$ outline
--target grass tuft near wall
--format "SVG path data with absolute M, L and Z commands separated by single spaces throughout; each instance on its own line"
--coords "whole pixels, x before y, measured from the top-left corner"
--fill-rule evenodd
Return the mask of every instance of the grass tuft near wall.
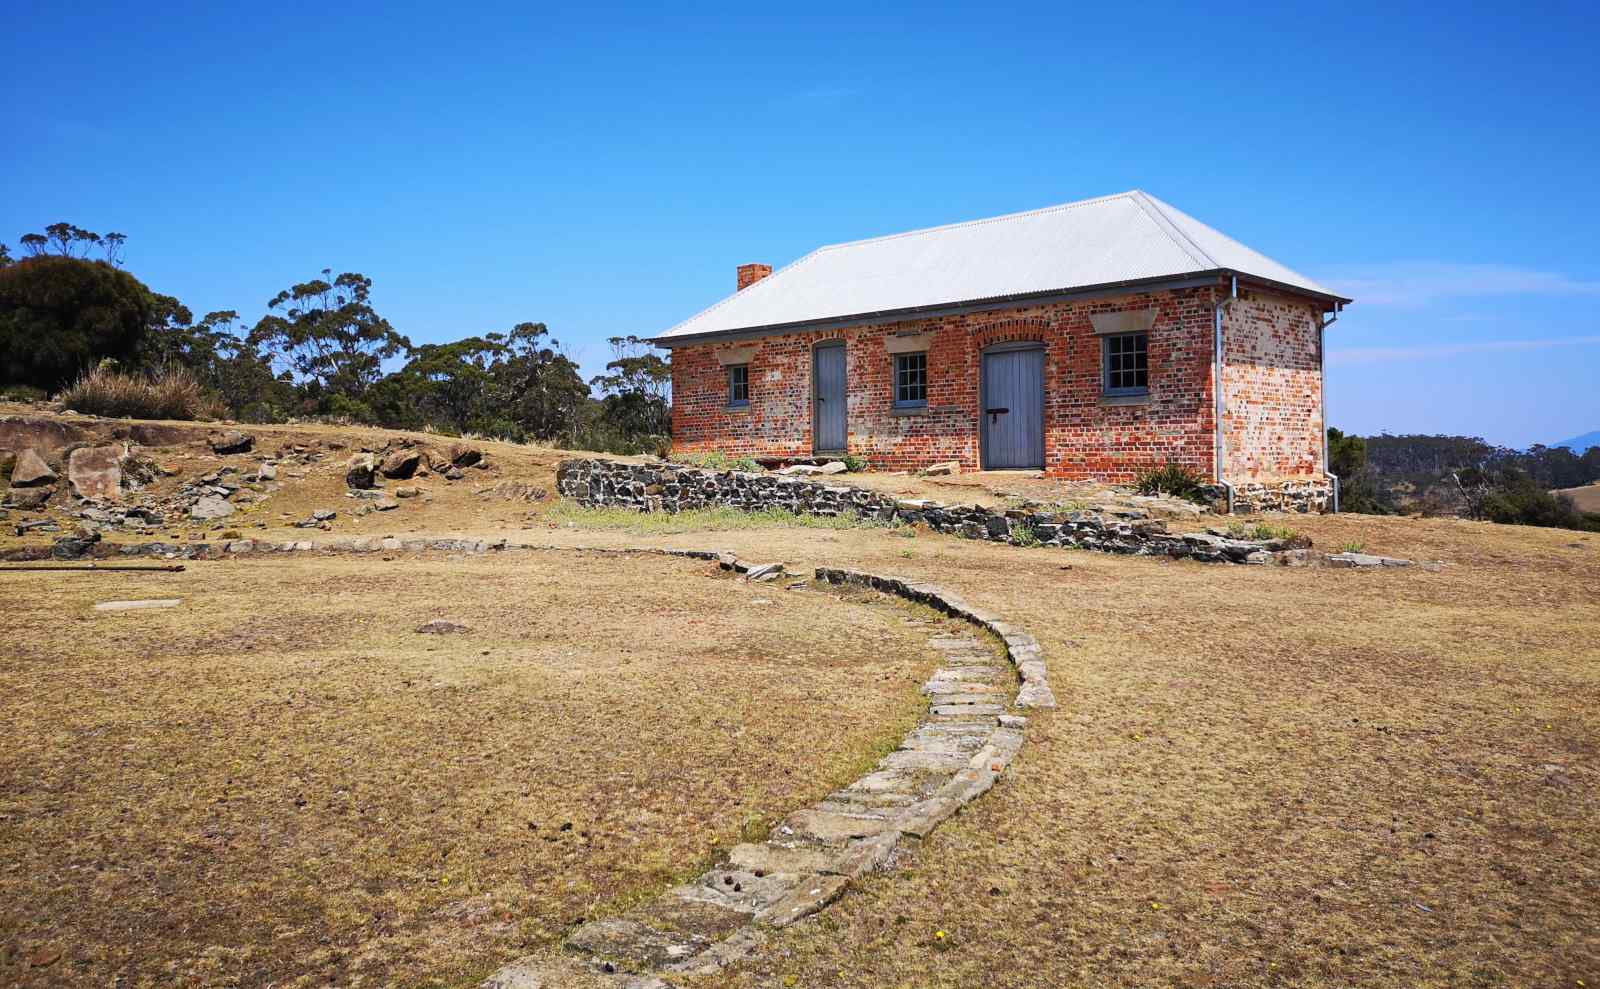
M 550 506 L 545 516 L 552 523 L 585 529 L 616 530 L 639 534 L 666 534 L 683 532 L 781 528 L 844 529 L 874 528 L 901 529 L 905 527 L 848 514 L 836 516 L 804 515 L 781 509 L 769 509 L 751 512 L 729 507 L 688 510 L 676 513 L 656 512 L 645 513 L 618 507 L 584 507 L 566 498 Z

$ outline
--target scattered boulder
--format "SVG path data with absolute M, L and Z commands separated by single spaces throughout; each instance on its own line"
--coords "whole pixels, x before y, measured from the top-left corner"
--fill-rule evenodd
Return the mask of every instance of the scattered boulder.
M 29 416 L 0 416 L 0 449 L 19 450 L 29 448 L 44 450 L 57 450 L 72 442 L 90 439 L 92 434 L 89 430 L 75 423 L 69 423 L 53 418 Z
M 377 483 L 377 468 L 373 457 L 368 454 L 359 454 L 350 460 L 345 477 L 346 483 L 350 488 L 360 490 L 369 490 L 375 488 Z
M 421 495 L 421 489 L 414 486 L 403 486 L 396 489 L 394 493 L 397 498 L 413 498 Z
M 1339 568 L 1407 567 L 1411 565 L 1411 560 L 1395 558 L 1357 552 L 1342 552 L 1335 554 L 1330 554 L 1327 558 L 1328 566 Z
M 418 627 L 415 632 L 422 634 L 457 634 L 469 632 L 468 626 L 444 620 L 432 620 Z
M 76 560 L 92 553 L 93 545 L 101 540 L 100 533 L 81 529 L 75 534 L 57 539 L 52 543 L 51 556 L 61 560 Z
M 415 474 L 422 460 L 422 453 L 414 448 L 402 448 L 390 452 L 383 460 L 380 469 L 385 477 L 393 479 L 409 479 Z
M 931 465 L 918 473 L 928 476 L 953 475 L 960 473 L 960 465 L 958 461 L 948 461 Z
M 507 480 L 497 483 L 494 487 L 483 493 L 495 497 L 507 500 L 533 502 L 542 501 L 546 498 L 548 493 L 542 488 L 528 483 Z
M 190 508 L 189 512 L 190 518 L 197 520 L 212 520 L 226 517 L 232 515 L 235 511 L 235 507 L 220 495 L 211 494 L 200 497 Z
M 194 432 L 191 428 L 145 423 L 138 423 L 127 428 L 125 436 L 138 445 L 148 447 L 163 447 L 178 446 L 191 438 Z
M 215 454 L 232 454 L 249 452 L 253 447 L 253 437 L 238 430 L 228 430 L 220 432 L 211 433 L 208 437 L 208 443 Z
M 21 451 L 17 456 L 11 472 L 11 487 L 37 487 L 52 484 L 57 480 L 57 475 L 34 449 L 30 448 Z
M 461 480 L 465 475 L 461 469 L 453 465 L 445 471 L 444 475 L 447 480 Z
M 393 510 L 399 508 L 399 502 L 393 498 L 383 497 L 372 502 L 372 508 L 380 512 Z
M 275 465 L 270 463 L 266 463 L 261 465 L 257 472 L 257 480 L 266 481 L 276 480 L 277 472 Z
M 6 507 L 22 509 L 35 509 L 43 507 L 56 490 L 52 487 L 20 488 L 12 487 L 7 494 L 4 503 Z
M 480 462 L 483 457 L 482 451 L 476 448 L 458 444 L 450 446 L 450 462 L 454 467 L 461 468 L 472 466 Z
M 81 447 L 72 451 L 67 460 L 67 477 L 78 498 L 111 501 L 120 499 L 122 484 L 122 472 L 121 465 L 125 452 L 121 446 L 102 446 L 98 447 Z

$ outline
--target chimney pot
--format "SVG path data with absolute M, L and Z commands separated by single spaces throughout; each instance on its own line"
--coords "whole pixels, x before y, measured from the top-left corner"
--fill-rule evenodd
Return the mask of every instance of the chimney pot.
M 751 263 L 738 266 L 736 270 L 736 280 L 737 284 L 736 291 L 741 290 L 770 275 L 773 269 L 771 265 L 759 263 Z

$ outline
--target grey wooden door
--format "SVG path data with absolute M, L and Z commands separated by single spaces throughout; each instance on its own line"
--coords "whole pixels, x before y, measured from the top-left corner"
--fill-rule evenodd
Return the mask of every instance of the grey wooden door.
M 844 452 L 847 447 L 846 353 L 843 344 L 818 346 L 814 352 L 814 452 Z
M 1040 468 L 1044 466 L 1043 419 L 1043 385 L 1044 349 L 1021 349 L 985 353 L 982 362 L 980 439 L 982 446 L 982 464 L 985 469 Z

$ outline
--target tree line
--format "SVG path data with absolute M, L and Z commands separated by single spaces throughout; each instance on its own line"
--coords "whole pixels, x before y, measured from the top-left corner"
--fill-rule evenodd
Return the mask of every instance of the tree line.
M 544 323 L 531 322 L 446 343 L 414 345 L 372 305 L 372 279 L 356 272 L 323 271 L 272 296 L 261 319 L 247 326 L 235 309 L 207 313 L 197 319 L 178 299 L 152 290 L 122 267 L 125 234 L 101 234 L 64 222 L 21 236 L 18 259 L 0 243 L 0 388 L 32 397 L 58 393 L 94 367 L 148 375 L 186 368 L 237 420 L 262 423 L 325 417 L 405 429 L 430 429 L 625 453 L 665 451 L 670 424 L 670 366 L 634 335 L 611 337 L 612 357 L 603 374 L 586 381 Z
M 1418 513 L 1432 515 L 1455 515 L 1497 522 L 1600 531 L 1600 515 L 1580 511 L 1569 498 L 1552 493 L 1557 489 L 1577 487 L 1600 480 L 1600 446 L 1579 454 L 1568 448 L 1535 445 L 1524 451 L 1493 445 L 1478 437 L 1412 434 L 1357 437 L 1329 428 L 1330 470 L 1340 477 L 1342 509 L 1372 514 Z

